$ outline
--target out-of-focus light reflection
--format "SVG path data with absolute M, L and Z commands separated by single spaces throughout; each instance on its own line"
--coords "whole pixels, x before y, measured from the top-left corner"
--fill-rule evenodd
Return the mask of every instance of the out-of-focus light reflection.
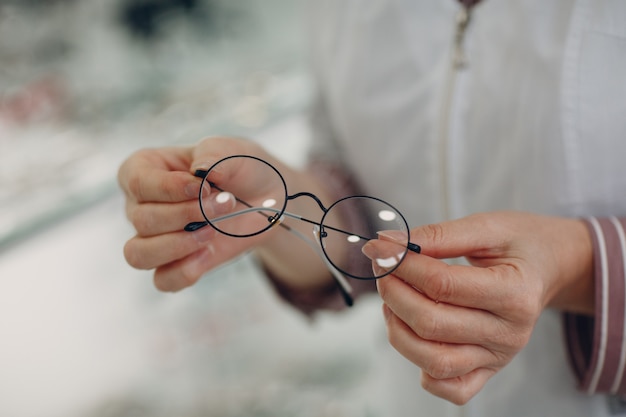
M 397 216 L 397 215 L 394 211 L 388 210 L 383 210 L 379 211 L 378 216 L 381 220 L 386 221 L 392 221 L 396 220 Z
M 402 259 L 403 253 L 400 253 L 400 254 L 386 258 L 378 258 L 375 260 L 377 264 L 381 267 L 386 268 L 391 268 L 396 266 L 400 261 Z
M 216 202 L 222 204 L 226 203 L 234 199 L 234 197 L 231 193 L 227 192 L 220 192 L 216 197 Z
M 355 235 L 350 235 L 352 236 L 348 236 L 347 241 L 351 243 L 358 243 L 361 239 L 360 237 Z
M 264 208 L 268 208 L 276 206 L 277 202 L 275 199 L 271 198 L 269 199 L 265 199 L 267 200 L 263 201 L 262 205 Z

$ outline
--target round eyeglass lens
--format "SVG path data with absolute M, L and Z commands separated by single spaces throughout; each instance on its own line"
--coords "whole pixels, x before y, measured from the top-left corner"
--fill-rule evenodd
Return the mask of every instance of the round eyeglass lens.
M 332 265 L 344 274 L 357 279 L 376 279 L 388 275 L 402 262 L 408 250 L 409 236 L 408 224 L 402 215 L 392 206 L 377 198 L 365 196 L 356 196 L 342 199 L 331 206 L 322 219 L 322 232 L 320 238 L 323 251 Z M 362 248 L 369 240 L 377 239 L 377 231 L 394 230 L 403 232 L 406 237 L 406 241 L 403 246 L 398 245 L 398 253 L 377 261 L 380 265 L 385 267 L 386 272 L 378 275 L 374 274 L 372 267 L 372 260 L 363 254 Z M 344 219 L 358 218 L 367 219 L 357 224 L 351 224 L 346 228 Z M 358 216 L 353 215 L 358 212 Z
M 256 157 L 244 155 L 238 155 L 225 158 L 219 161 L 210 168 L 203 180 L 199 196 L 201 210 L 205 219 L 213 228 L 226 235 L 237 237 L 250 237 L 266 231 L 279 221 L 284 211 L 287 201 L 286 185 L 280 173 L 270 164 Z

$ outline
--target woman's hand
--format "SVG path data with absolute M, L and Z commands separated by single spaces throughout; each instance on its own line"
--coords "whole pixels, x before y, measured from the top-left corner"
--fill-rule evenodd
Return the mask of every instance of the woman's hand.
M 240 254 L 259 242 L 264 236 L 243 239 L 231 238 L 220 234 L 211 227 L 205 227 L 193 232 L 182 231 L 187 223 L 203 220 L 198 203 L 198 196 L 201 180 L 193 175 L 196 169 L 208 169 L 211 165 L 224 157 L 235 154 L 254 155 L 275 163 L 259 146 L 250 141 L 228 138 L 210 138 L 193 147 L 149 149 L 138 151 L 126 160 L 119 169 L 118 181 L 126 196 L 126 214 L 138 233 L 125 244 L 124 254 L 128 263 L 137 269 L 154 269 L 154 281 L 157 288 L 166 291 L 176 291 L 193 284 L 207 271 Z M 253 186 L 255 182 L 263 184 L 265 180 L 257 175 L 246 179 L 248 185 Z
M 458 404 L 464 404 L 479 391 L 490 377 L 506 365 L 527 343 L 542 309 L 548 306 L 584 313 L 593 313 L 592 249 L 590 236 L 584 224 L 578 220 L 540 216 L 516 212 L 500 212 L 474 215 L 458 220 L 416 228 L 411 231 L 411 241 L 422 245 L 422 254 L 409 253 L 393 274 L 378 281 L 378 290 L 384 302 L 384 309 L 390 342 L 404 356 L 422 369 L 422 384 L 429 392 Z M 369 242 L 363 251 L 373 260 L 373 268 L 380 268 L 375 259 L 384 259 L 398 252 L 393 232 L 381 232 L 379 240 Z M 448 264 L 438 259 L 466 257 L 471 265 Z

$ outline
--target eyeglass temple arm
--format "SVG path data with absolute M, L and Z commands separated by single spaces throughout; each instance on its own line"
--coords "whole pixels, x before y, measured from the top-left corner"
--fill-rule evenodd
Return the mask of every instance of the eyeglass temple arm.
M 308 192 L 300 192 L 290 196 L 287 196 L 287 200 L 292 200 L 302 196 L 309 197 L 315 201 L 325 214 L 328 210 L 317 196 Z M 199 229 L 209 224 L 205 221 L 198 222 L 191 222 L 184 227 L 184 231 L 192 232 Z M 285 212 L 283 214 L 321 227 L 318 222 L 313 221 L 300 216 Z M 408 242 L 407 249 L 415 253 L 421 253 L 421 247 L 417 244 Z M 205 178 L 209 171 L 199 169 L 194 172 L 194 176 L 201 178 Z M 353 234 L 340 229 L 325 225 L 324 227 L 347 235 L 351 235 Z M 240 199 L 235 196 L 236 200 L 247 207 L 252 208 L 251 205 Z M 210 186 L 215 188 L 220 191 L 224 191 L 214 183 L 209 182 Z M 359 238 L 369 241 L 370 239 L 360 235 Z
M 288 200 L 292 200 L 302 196 L 308 197 L 314 200 L 325 214 L 328 210 L 317 196 L 311 193 L 307 192 L 300 192 L 293 195 L 287 197 Z M 413 252 L 417 253 L 421 253 L 421 247 L 417 244 L 408 242 L 407 249 Z M 331 230 L 346 234 L 347 235 L 351 235 L 353 234 L 340 229 L 331 227 L 331 226 L 324 225 L 324 228 L 327 228 Z M 310 223 L 317 224 L 318 223 L 299 216 L 298 217 L 299 219 Z M 358 237 L 367 241 L 372 240 L 368 238 L 360 235 Z M 320 233 L 324 233 L 323 231 Z
M 309 239 L 301 233 L 284 224 L 280 221 L 278 225 L 284 228 L 301 239 L 311 247 L 323 261 L 331 273 L 344 300 L 347 306 L 352 307 L 354 303 L 352 295 L 352 288 L 347 280 L 327 259 L 322 252 L 319 246 L 315 244 Z M 209 224 L 205 221 L 203 222 L 194 222 L 190 223 L 185 226 L 185 231 L 195 231 Z M 290 199 L 296 198 L 301 195 L 307 195 L 315 200 L 325 213 L 327 210 L 316 196 L 310 193 L 300 193 L 287 198 Z M 204 179 L 209 172 L 205 170 L 196 170 L 194 176 Z M 291 217 L 295 217 L 313 224 L 319 227 L 317 223 L 307 219 L 287 213 L 282 213 Z M 213 183 L 209 182 L 210 186 L 221 190 Z M 251 206 L 243 201 L 241 203 L 251 208 Z
M 280 225 L 298 237 L 306 243 L 315 251 L 325 264 L 332 275 L 343 298 L 345 303 L 348 307 L 352 307 L 354 303 L 354 299 L 352 295 L 353 290 L 352 287 L 344 275 L 333 266 L 323 253 L 321 249 L 319 239 L 317 245 L 299 231 L 292 228 L 280 222 Z M 317 226 L 313 233 L 319 232 L 319 227 Z
M 212 222 L 216 223 L 236 217 L 240 215 L 252 212 L 264 212 L 268 211 L 278 213 L 281 211 L 271 208 L 259 208 L 251 207 L 237 212 L 227 214 L 223 216 L 213 219 Z M 282 213 L 284 216 L 309 223 L 319 228 L 323 227 L 317 222 L 286 211 Z M 185 231 L 192 232 L 208 225 L 207 221 L 189 222 L 184 228 Z M 349 236 L 352 235 L 357 236 L 361 239 L 367 241 L 372 240 L 370 238 L 345 231 L 341 229 L 326 225 L 322 228 L 335 231 Z M 417 244 L 409 242 L 407 244 L 407 249 L 415 253 L 421 253 L 421 247 Z M 270 220 L 283 227 L 288 227 L 277 220 L 273 215 Z M 325 237 L 325 231 L 321 231 L 322 237 Z
M 310 246 L 323 261 L 333 276 L 343 298 L 347 306 L 352 306 L 354 303 L 353 297 L 351 296 L 352 288 L 346 278 L 331 264 L 323 253 L 318 245 L 322 245 L 319 240 L 317 245 L 301 233 L 278 220 L 276 224 L 290 232 Z M 266 209 L 250 208 L 238 212 L 229 214 L 214 220 L 217 222 L 238 216 L 239 215 L 250 212 L 269 211 L 280 211 L 273 209 Z M 311 223 L 315 225 L 316 233 L 319 233 L 319 224 L 315 222 L 287 212 L 282 212 L 285 216 Z M 208 225 L 206 221 L 204 222 L 196 222 L 188 224 L 185 228 L 186 231 L 193 231 Z

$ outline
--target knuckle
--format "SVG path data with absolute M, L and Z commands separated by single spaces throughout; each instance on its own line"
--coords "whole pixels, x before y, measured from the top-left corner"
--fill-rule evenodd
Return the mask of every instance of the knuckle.
M 179 289 L 181 289 L 189 287 L 195 284 L 199 280 L 201 275 L 199 275 L 196 273 L 192 273 L 187 270 L 183 267 L 180 273 L 178 282 L 179 284 Z
M 129 199 L 126 199 L 125 202 L 125 213 L 126 217 L 131 223 L 132 225 L 132 217 L 131 213 L 134 208 L 136 204 L 133 200 Z
M 427 373 L 433 378 L 438 380 L 447 379 L 452 375 L 454 368 L 450 358 L 446 355 L 437 355 L 429 364 L 424 370 Z
M 134 162 L 137 158 L 136 156 L 138 152 L 134 152 L 131 156 L 124 160 L 118 169 L 117 174 L 117 180 L 122 189 L 126 192 L 130 192 L 129 185 L 129 180 L 132 176 Z
M 543 309 L 542 299 L 541 296 L 531 289 L 527 288 L 513 288 L 514 294 L 507 298 L 505 307 L 510 313 L 511 318 L 515 323 L 530 325 L 535 322 Z
M 424 226 L 424 232 L 427 238 L 432 244 L 437 245 L 443 242 L 444 238 L 444 230 L 441 224 L 429 224 Z
M 127 185 L 127 190 L 130 195 L 134 198 L 138 200 L 142 200 L 143 194 L 141 177 L 137 175 L 131 174 L 128 178 L 126 183 Z
M 178 194 L 179 194 L 177 187 L 177 183 L 172 181 L 172 178 L 168 176 L 163 176 L 159 181 L 157 185 L 157 190 L 162 193 L 166 200 L 174 202 L 179 200 Z
M 127 193 L 133 196 L 137 196 L 141 191 L 141 177 L 138 173 L 137 163 L 142 160 L 148 158 L 148 151 L 144 149 L 135 152 L 121 165 L 118 171 L 118 180 Z
M 134 268 L 139 269 L 146 269 L 144 261 L 140 251 L 137 246 L 136 239 L 130 239 L 124 246 L 123 251 L 125 259 L 128 264 Z
M 129 208 L 128 211 L 128 216 L 131 223 L 135 228 L 140 235 L 145 235 L 149 229 L 151 225 L 151 221 L 150 217 L 146 211 L 140 205 L 136 205 Z
M 387 301 L 389 292 L 388 289 L 388 285 L 389 279 L 388 280 L 387 277 L 380 279 L 376 280 L 376 283 L 377 291 L 383 301 Z
M 435 315 L 428 313 L 424 313 L 417 319 L 413 320 L 410 326 L 420 337 L 426 340 L 437 340 L 441 335 L 442 325 L 439 318 Z
M 429 376 L 421 379 L 421 384 L 424 389 L 432 394 L 445 399 L 456 405 L 461 406 L 469 402 L 475 393 L 459 380 L 455 381 L 453 390 L 446 386 L 451 381 L 442 381 Z
M 517 353 L 525 347 L 529 341 L 531 336 L 531 332 L 530 329 L 513 329 L 513 330 L 509 328 L 501 337 L 503 340 L 502 344 L 508 347 L 508 349 L 502 349 L 506 353 L 507 350 L 513 353 Z
M 427 292 L 427 295 L 432 299 L 436 301 L 446 301 L 452 299 L 455 293 L 454 282 L 453 276 L 448 272 L 446 267 L 445 273 L 440 273 L 428 280 L 428 287 L 424 288 Z
M 529 341 L 532 333 L 532 325 L 521 325 L 509 322 L 501 321 L 497 332 L 493 334 L 489 337 L 489 344 L 491 344 L 495 352 L 499 352 L 496 356 L 495 363 L 501 363 L 504 358 L 509 357 L 510 354 L 515 354 L 525 347 Z
M 529 296 L 519 296 L 517 297 L 512 297 L 510 301 L 511 303 L 511 308 L 515 311 L 516 315 L 522 323 L 527 323 L 534 322 L 534 320 L 541 308 L 539 301 L 535 297 Z
M 525 301 L 523 305 L 523 312 L 525 317 L 530 321 L 534 322 L 539 316 L 544 309 L 543 300 L 544 289 L 541 282 L 537 284 L 540 284 L 529 289 L 528 294 L 525 298 Z
M 401 347 L 401 343 L 400 342 L 401 340 L 399 332 L 396 329 L 395 325 L 392 320 L 391 322 L 388 322 L 387 327 L 387 337 L 390 344 L 393 347 L 397 350 Z
M 543 310 L 543 295 L 545 292 L 542 279 L 529 279 L 525 279 L 517 280 L 511 285 L 507 287 L 507 292 L 503 295 L 500 308 L 504 316 L 509 318 L 514 322 L 521 325 L 532 325 L 537 319 Z M 517 265 L 513 264 L 504 265 L 500 264 L 497 269 L 499 275 L 495 278 L 499 280 L 505 281 L 508 276 L 524 276 L 528 275 Z

